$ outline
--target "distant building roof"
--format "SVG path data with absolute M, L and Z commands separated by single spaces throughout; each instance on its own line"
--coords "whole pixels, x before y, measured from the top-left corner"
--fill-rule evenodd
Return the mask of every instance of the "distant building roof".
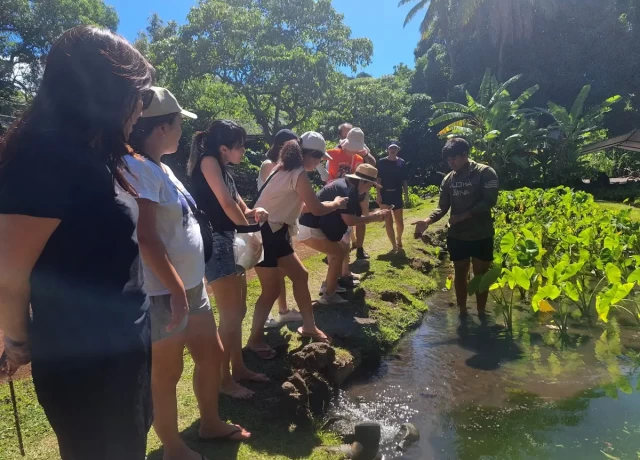
M 581 150 L 581 154 L 587 154 L 610 148 L 619 148 L 631 151 L 640 152 L 640 130 L 636 129 L 630 133 L 586 146 Z

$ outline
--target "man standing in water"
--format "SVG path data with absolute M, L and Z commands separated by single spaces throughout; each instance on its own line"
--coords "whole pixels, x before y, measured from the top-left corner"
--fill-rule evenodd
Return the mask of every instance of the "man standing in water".
M 394 252 L 403 249 L 402 237 L 404 231 L 403 208 L 404 202 L 408 202 L 408 174 L 406 164 L 403 159 L 398 157 L 400 147 L 396 144 L 391 144 L 388 148 L 388 157 L 381 159 L 377 165 L 379 173 L 378 179 L 378 183 L 382 185 L 382 189 L 377 193 L 377 203 L 383 209 L 393 209 L 385 221 L 387 234 L 392 246 Z M 397 236 L 394 230 L 394 219 L 396 224 Z
M 492 168 L 469 160 L 470 147 L 466 139 L 454 138 L 448 141 L 443 150 L 443 156 L 447 161 L 452 170 L 443 180 L 440 191 L 439 206 L 427 219 L 415 222 L 415 237 L 419 238 L 430 225 L 440 220 L 451 209 L 447 244 L 451 259 L 454 264 L 456 296 L 461 318 L 468 317 L 466 304 L 469 269 L 472 263 L 474 276 L 486 273 L 493 260 L 493 242 L 494 230 L 491 209 L 496 205 L 498 196 L 498 177 Z M 476 294 L 478 313 L 484 319 L 488 292 Z

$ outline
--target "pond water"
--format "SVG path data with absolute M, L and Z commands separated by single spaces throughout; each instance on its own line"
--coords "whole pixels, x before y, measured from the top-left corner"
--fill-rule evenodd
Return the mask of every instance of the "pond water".
M 574 327 L 571 343 L 561 343 L 557 333 L 524 313 L 516 315 L 513 338 L 509 337 L 500 325 L 501 317 L 482 326 L 476 315 L 462 325 L 453 306 L 453 292 L 438 292 L 428 300 L 430 310 L 419 329 L 405 338 L 374 374 L 359 376 L 340 396 L 332 414 L 353 421 L 376 421 L 382 425 L 384 458 L 423 459 L 607 459 L 640 459 L 640 391 L 636 390 L 640 365 L 640 331 L 633 328 L 622 328 L 614 321 L 609 327 Z M 420 433 L 420 440 L 402 452 L 393 440 L 401 423 L 412 422 Z M 475 299 L 470 299 L 470 306 L 475 307 Z

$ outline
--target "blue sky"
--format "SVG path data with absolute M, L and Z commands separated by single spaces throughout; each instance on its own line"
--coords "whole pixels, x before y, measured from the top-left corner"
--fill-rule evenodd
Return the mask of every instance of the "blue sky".
M 393 72 L 393 67 L 401 62 L 413 67 L 413 51 L 419 39 L 419 17 L 403 28 L 404 19 L 411 6 L 411 4 L 398 9 L 397 0 L 333 0 L 333 7 L 345 16 L 345 22 L 352 30 L 352 36 L 356 38 L 366 37 L 372 40 L 374 45 L 374 54 L 371 65 L 364 70 L 376 77 Z M 139 31 L 146 27 L 148 17 L 153 13 L 157 13 L 165 20 L 174 20 L 183 24 L 190 9 L 197 2 L 194 0 L 106 0 L 106 3 L 115 7 L 120 19 L 119 33 L 131 40 L 135 39 Z

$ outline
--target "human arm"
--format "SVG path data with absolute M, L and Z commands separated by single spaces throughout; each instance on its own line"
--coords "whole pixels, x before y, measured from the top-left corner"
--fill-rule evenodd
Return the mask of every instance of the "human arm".
M 218 200 L 225 213 L 234 224 L 245 226 L 249 225 L 244 213 L 229 192 L 222 176 L 222 171 L 218 162 L 215 158 L 206 155 L 201 162 L 201 170 L 209 186 Z
M 265 209 L 260 207 L 252 209 L 249 208 L 241 197 L 238 197 L 238 205 L 244 214 L 247 219 L 252 218 L 254 219 L 256 223 L 265 223 L 268 219 L 268 213 Z
M 468 212 L 455 216 L 451 216 L 450 221 L 452 225 L 471 218 L 475 215 L 484 214 L 488 212 L 497 204 L 499 188 L 499 182 L 496 172 L 492 168 L 488 167 L 481 172 L 480 191 L 480 198 Z
M 392 210 L 389 209 L 382 209 L 374 212 L 366 216 L 358 216 L 350 214 L 342 214 L 342 218 L 347 226 L 355 226 L 364 224 L 368 224 L 374 222 L 383 222 Z
M 412 224 L 416 226 L 415 235 L 417 237 L 421 236 L 427 229 L 432 224 L 437 222 L 445 216 L 451 207 L 448 177 L 443 180 L 440 190 L 440 194 L 438 206 L 427 219 L 417 221 Z
M 180 277 L 170 259 L 165 246 L 157 231 L 157 215 L 158 203 L 147 199 L 137 199 L 139 214 L 137 230 L 138 241 L 141 255 L 144 262 L 163 285 L 169 291 L 172 314 L 172 319 L 166 330 L 171 331 L 180 324 L 189 310 L 188 302 L 184 285 Z
M 380 208 L 382 205 L 382 188 L 377 188 L 376 193 L 376 202 Z M 382 185 L 382 180 L 379 176 L 377 179 L 377 183 L 380 185 Z
M 13 214 L 0 214 L 0 277 L 0 329 L 4 334 L 4 346 L 8 359 L 8 372 L 11 374 L 21 366 L 30 362 L 29 330 L 30 282 L 31 273 L 45 246 L 50 237 L 59 225 L 62 220 L 51 218 L 44 218 Z
M 338 209 L 345 209 L 349 199 L 345 197 L 337 197 L 333 202 L 321 202 L 314 191 L 310 180 L 305 173 L 301 173 L 298 178 L 296 185 L 296 191 L 304 203 L 306 212 L 309 212 L 316 216 L 322 216 L 330 213 Z
M 371 153 L 370 149 L 365 144 L 364 149 L 363 153 L 362 151 L 362 156 L 365 162 L 371 165 L 375 166 L 377 162 L 375 158 Z

